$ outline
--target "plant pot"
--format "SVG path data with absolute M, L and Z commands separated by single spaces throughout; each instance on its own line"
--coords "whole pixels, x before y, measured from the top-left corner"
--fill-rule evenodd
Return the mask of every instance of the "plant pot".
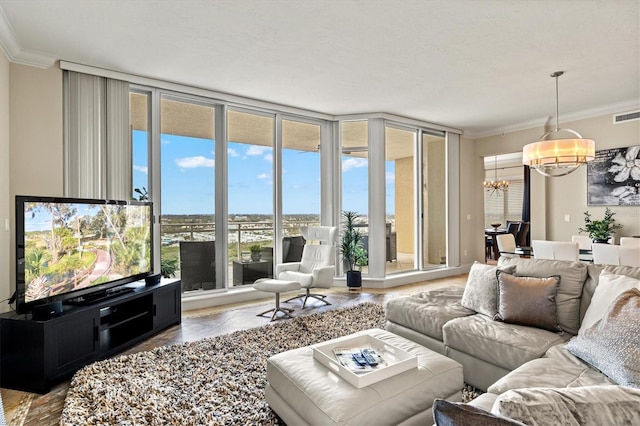
M 347 285 L 350 288 L 360 288 L 362 284 L 362 280 L 361 271 L 347 271 L 346 273 Z
M 257 261 L 261 260 L 261 253 L 252 253 L 251 256 L 251 260 L 253 261 Z
M 606 244 L 608 244 L 608 239 L 593 239 L 593 243 Z

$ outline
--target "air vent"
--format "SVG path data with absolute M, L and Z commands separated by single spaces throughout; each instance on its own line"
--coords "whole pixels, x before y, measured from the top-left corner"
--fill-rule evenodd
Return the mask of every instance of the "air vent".
M 617 114 L 613 116 L 613 122 L 614 124 L 618 124 L 624 122 L 636 120 L 640 120 L 640 111 L 632 111 L 634 112 L 630 112 L 619 114 Z

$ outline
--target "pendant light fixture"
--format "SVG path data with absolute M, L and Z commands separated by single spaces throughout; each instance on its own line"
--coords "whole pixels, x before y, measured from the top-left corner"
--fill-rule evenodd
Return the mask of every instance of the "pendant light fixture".
M 531 167 L 544 176 L 552 177 L 563 176 L 568 174 L 595 158 L 595 142 L 590 139 L 585 139 L 576 131 L 569 129 L 559 129 L 558 78 L 563 75 L 564 71 L 556 71 L 550 75 L 556 81 L 556 125 L 554 130 L 545 134 L 536 142 L 526 145 L 523 150 L 523 164 Z M 560 138 L 556 136 L 562 132 L 570 134 L 569 138 Z
M 497 154 L 494 158 L 494 180 L 490 181 L 484 181 L 484 186 L 486 190 L 489 194 L 491 196 L 495 195 L 499 197 L 502 192 L 506 192 L 510 183 L 506 180 L 498 181 L 497 176 Z

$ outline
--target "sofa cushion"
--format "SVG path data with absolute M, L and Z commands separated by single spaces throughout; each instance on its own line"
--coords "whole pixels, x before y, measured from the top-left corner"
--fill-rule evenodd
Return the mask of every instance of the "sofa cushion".
M 411 296 L 392 299 L 385 306 L 386 320 L 406 327 L 441 341 L 443 340 L 443 325 L 452 319 L 476 314 L 471 310 L 463 307 L 460 303 L 464 289 L 459 287 L 447 287 L 449 288 L 436 289 L 419 293 Z
M 447 322 L 443 328 L 444 343 L 449 347 L 468 354 L 482 360 L 509 370 L 513 370 L 529 360 L 541 357 L 550 347 L 563 342 L 563 338 L 560 334 L 536 328 L 494 321 L 485 315 L 474 315 L 466 317 L 457 318 Z
M 576 261 L 568 261 L 522 258 L 517 257 L 511 258 L 500 257 L 498 266 L 516 265 L 518 275 L 522 276 L 541 277 L 546 277 L 560 275 L 560 281 L 556 299 L 558 322 L 560 327 L 565 331 L 574 335 L 577 334 L 580 323 L 580 304 L 582 293 L 584 283 L 587 277 L 587 263 Z
M 467 404 L 450 402 L 443 399 L 435 399 L 433 406 L 433 417 L 436 426 L 525 426 L 524 424 L 504 417 L 495 415 L 488 411 Z
M 590 304 L 593 294 L 599 283 L 599 278 L 603 269 L 614 274 L 628 276 L 636 279 L 640 279 L 640 268 L 636 267 L 617 265 L 588 264 L 588 276 L 585 282 L 580 308 L 581 318 L 583 317 Z
M 547 351 L 543 358 L 531 360 L 500 379 L 490 386 L 486 391 L 498 395 L 512 389 L 535 387 L 558 387 L 556 388 L 611 385 L 615 383 L 604 375 L 567 351 L 565 345 L 555 345 Z
M 510 390 L 497 398 L 492 409 L 492 413 L 512 418 L 530 425 L 546 426 L 567 425 L 625 425 L 640 424 L 640 390 L 616 386 L 589 386 L 566 389 L 550 388 L 534 388 Z
M 498 269 L 497 273 L 498 283 L 498 312 L 494 319 L 509 323 L 541 328 L 552 331 L 560 331 L 557 320 L 556 296 L 559 280 L 558 276 L 543 278 L 514 276 Z
M 634 288 L 622 293 L 613 303 L 603 318 L 568 343 L 567 348 L 573 354 L 592 365 L 619 384 L 640 388 L 640 333 L 640 289 Z
M 590 303 L 583 318 L 581 326 L 578 333 L 581 334 L 603 317 L 615 299 L 624 291 L 634 288 L 640 288 L 640 280 L 623 275 L 617 275 L 603 269 L 599 278 L 599 283 L 594 292 Z
M 497 313 L 497 291 L 498 285 L 496 273 L 499 269 L 495 266 L 483 264 L 475 261 L 470 270 L 462 298 L 461 305 L 476 312 L 492 317 Z M 511 274 L 515 272 L 515 266 L 510 266 L 500 269 Z

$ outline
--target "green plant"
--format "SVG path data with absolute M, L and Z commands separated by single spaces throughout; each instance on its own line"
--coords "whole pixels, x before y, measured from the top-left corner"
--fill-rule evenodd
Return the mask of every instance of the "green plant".
M 342 215 L 345 220 L 343 234 L 340 247 L 340 251 L 344 259 L 349 264 L 349 271 L 354 271 L 357 265 L 359 269 L 368 263 L 367 255 L 363 245 L 361 232 L 355 227 L 355 221 L 359 215 L 353 211 L 343 211 Z
M 613 217 L 615 214 L 607 206 L 603 220 L 592 220 L 591 215 L 588 211 L 584 212 L 585 218 L 584 217 L 585 224 L 584 228 L 579 228 L 580 233 L 587 233 L 592 240 L 607 241 L 616 230 L 622 228 L 622 224 L 616 224 Z
M 249 247 L 249 249 L 252 254 L 257 254 L 261 253 L 262 247 L 262 246 L 258 244 L 254 244 Z
M 161 273 L 162 277 L 166 278 L 170 278 L 175 276 L 176 271 L 178 267 L 178 258 L 174 257 L 169 257 L 161 256 Z

